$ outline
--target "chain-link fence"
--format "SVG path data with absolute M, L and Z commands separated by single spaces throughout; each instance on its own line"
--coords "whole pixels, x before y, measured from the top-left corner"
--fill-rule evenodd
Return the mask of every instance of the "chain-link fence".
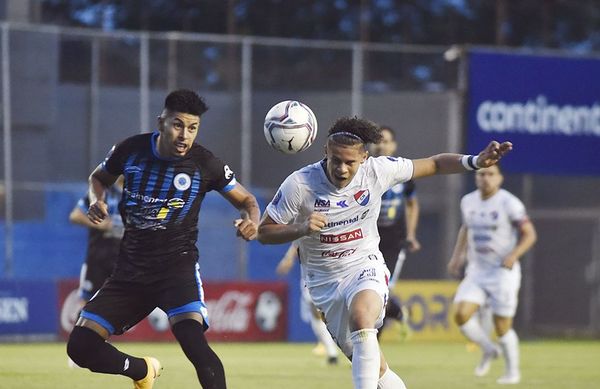
M 444 47 L 369 44 L 195 34 L 111 32 L 4 23 L 2 27 L 1 48 L 2 128 L 0 170 L 2 277 L 61 277 L 77 275 L 85 250 L 85 231 L 68 224 L 68 213 L 85 190 L 86 177 L 114 143 L 136 133 L 152 131 L 167 92 L 182 87 L 193 89 L 205 97 L 210 109 L 204 117 L 198 140 L 234 168 L 241 182 L 253 190 L 264 205 L 289 172 L 321 158 L 326 130 L 338 116 L 357 114 L 397 129 L 400 154 L 410 158 L 426 156 L 445 151 L 463 152 L 463 87 L 459 85 L 461 60 L 453 62 L 444 61 Z M 551 311 L 538 303 L 549 297 L 548 287 L 556 287 L 554 267 L 571 266 L 574 276 L 552 291 L 563 298 L 580 296 L 586 309 L 577 310 L 579 327 L 600 331 L 599 300 L 599 239 L 600 179 L 588 177 L 576 178 L 508 175 L 505 187 L 525 200 L 540 231 L 540 239 L 525 269 L 522 314 L 529 325 L 538 320 L 558 325 Z M 472 177 L 449 176 L 425 179 L 417 183 L 421 209 L 419 237 L 424 249 L 409 259 L 403 278 L 445 278 L 445 269 L 460 223 L 459 198 L 474 187 Z M 258 252 L 238 243 L 229 225 L 236 212 L 217 196 L 208 196 L 202 211 L 199 242 L 204 278 L 245 278 L 247 257 Z M 269 149 L 263 137 L 262 124 L 266 112 L 274 103 L 293 98 L 308 104 L 316 114 L 321 129 L 314 146 L 299 155 L 286 156 Z M 570 242 L 565 231 L 571 231 L 577 238 Z M 576 289 L 573 282 L 588 286 Z

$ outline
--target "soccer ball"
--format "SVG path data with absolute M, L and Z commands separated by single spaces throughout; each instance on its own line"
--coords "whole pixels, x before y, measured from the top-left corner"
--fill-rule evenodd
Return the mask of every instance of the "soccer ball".
M 306 105 L 298 101 L 286 100 L 275 105 L 270 109 L 266 115 L 264 125 L 264 134 L 268 144 L 276 150 L 286 154 L 294 154 L 305 150 L 312 144 L 316 137 L 317 133 L 317 121 L 315 116 L 311 109 Z

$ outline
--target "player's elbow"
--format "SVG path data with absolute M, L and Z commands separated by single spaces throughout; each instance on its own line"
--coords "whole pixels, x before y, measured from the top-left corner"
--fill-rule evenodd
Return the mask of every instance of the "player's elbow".
M 258 230 L 257 239 L 261 244 L 273 244 L 272 238 L 271 237 L 264 226 L 259 226 Z
M 286 241 L 279 238 L 277 233 L 273 227 L 273 225 L 267 224 L 262 223 L 258 228 L 257 240 L 262 244 L 277 244 L 286 243 Z

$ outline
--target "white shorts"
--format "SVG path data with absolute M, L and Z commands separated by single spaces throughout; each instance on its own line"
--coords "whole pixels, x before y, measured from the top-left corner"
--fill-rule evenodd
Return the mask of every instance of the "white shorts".
M 454 303 L 465 302 L 471 302 L 483 306 L 488 299 L 491 310 L 494 315 L 505 317 L 514 317 L 518 303 L 518 296 L 521 280 L 521 272 L 519 264 L 515 264 L 512 270 L 504 268 L 497 268 L 487 272 L 478 272 L 468 273 L 464 280 L 460 284 L 454 298 Z
M 353 347 L 350 339 L 349 310 L 352 300 L 357 293 L 364 290 L 373 290 L 382 298 L 382 308 L 374 328 L 380 328 L 383 322 L 389 291 L 388 287 L 389 271 L 384 263 L 366 263 L 364 267 L 358 269 L 354 272 L 339 280 L 325 284 L 316 286 L 309 289 L 312 300 L 316 306 L 324 315 L 327 327 L 332 336 L 344 354 L 348 357 L 352 357 Z
M 301 284 L 300 286 L 301 290 L 300 311 L 300 316 L 302 320 L 307 323 L 310 323 L 314 314 L 315 308 L 311 298 L 310 293 L 303 280 L 301 280 Z

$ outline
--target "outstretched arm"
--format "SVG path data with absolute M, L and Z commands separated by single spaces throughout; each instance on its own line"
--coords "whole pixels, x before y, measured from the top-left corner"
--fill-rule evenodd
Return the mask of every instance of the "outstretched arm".
M 427 158 L 413 160 L 414 169 L 413 178 L 417 178 L 430 176 L 438 174 L 447 174 L 460 173 L 478 168 L 484 168 L 489 167 L 495 164 L 505 155 L 512 150 L 512 143 L 508 142 L 500 143 L 496 141 L 491 141 L 487 147 L 476 156 L 469 156 L 461 154 L 446 153 L 440 154 Z
M 257 234 L 257 228 L 260 218 L 260 210 L 255 197 L 240 184 L 238 182 L 233 189 L 227 192 L 221 193 L 226 199 L 240 211 L 241 218 L 234 221 L 234 225 L 237 229 L 239 236 L 248 241 L 256 238 Z

